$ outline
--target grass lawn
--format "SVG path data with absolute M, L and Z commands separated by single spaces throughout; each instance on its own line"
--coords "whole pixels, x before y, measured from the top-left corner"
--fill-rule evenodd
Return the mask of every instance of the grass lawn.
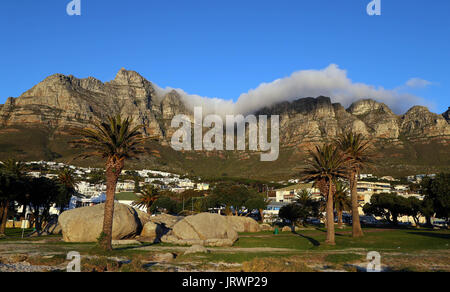
M 70 251 L 79 251 L 85 258 L 86 263 L 90 270 L 99 265 L 103 268 L 108 265 L 111 269 L 124 270 L 110 262 L 109 257 L 124 257 L 131 260 L 131 264 L 126 264 L 125 270 L 141 271 L 143 266 L 151 263 L 154 255 L 169 252 L 176 254 L 176 259 L 168 264 L 150 264 L 151 268 L 144 269 L 168 271 L 175 269 L 182 271 L 211 271 L 209 270 L 262 272 L 271 271 L 314 271 L 327 269 L 355 271 L 356 267 L 348 264 L 363 264 L 368 251 L 378 251 L 382 256 L 382 262 L 394 271 L 450 271 L 450 230 L 409 229 L 388 229 L 364 228 L 364 238 L 352 239 L 350 228 L 336 231 L 336 246 L 325 246 L 326 230 L 318 228 L 295 233 L 285 232 L 275 235 L 271 232 L 242 233 L 233 247 L 225 248 L 208 248 L 211 253 L 184 255 L 182 247 L 166 244 L 148 244 L 137 246 L 126 246 L 116 247 L 112 253 L 105 253 L 97 248 L 95 243 L 66 243 L 61 241 L 61 236 L 56 236 L 21 239 L 22 229 L 8 229 L 6 238 L 0 240 L 0 257 L 6 253 L 14 253 L 14 249 L 29 250 L 29 254 L 41 253 L 42 257 L 34 256 L 29 260 L 33 263 L 62 263 L 66 260 L 63 255 Z M 49 255 L 55 255 L 55 258 L 45 259 Z M 95 261 L 92 256 L 103 258 Z
M 285 232 L 275 235 L 270 232 L 266 232 L 255 234 L 242 234 L 234 247 L 259 247 L 286 248 L 298 250 L 320 251 L 361 248 L 381 251 L 384 250 L 403 250 L 408 251 L 438 249 L 450 249 L 450 230 L 408 229 L 377 229 L 365 228 L 365 237 L 356 239 L 351 238 L 351 229 L 340 230 L 336 232 L 336 246 L 328 246 L 324 244 L 326 237 L 326 229 L 309 230 L 301 231 L 295 234 Z

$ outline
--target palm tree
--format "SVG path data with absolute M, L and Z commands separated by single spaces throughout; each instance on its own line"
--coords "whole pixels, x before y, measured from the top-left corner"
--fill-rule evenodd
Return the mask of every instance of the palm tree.
M 68 203 L 69 203 L 72 196 L 75 195 L 76 191 L 75 190 L 76 180 L 74 176 L 72 171 L 69 169 L 65 168 L 61 170 L 60 170 L 58 174 L 58 177 L 57 182 L 58 180 L 60 186 L 60 190 L 58 198 L 56 203 L 60 210 L 61 214 L 66 206 L 67 207 Z
M 358 208 L 359 208 L 357 188 L 358 177 L 362 169 L 364 169 L 367 165 L 371 163 L 372 156 L 369 152 L 371 142 L 365 139 L 363 135 L 352 132 L 348 132 L 340 135 L 336 141 L 336 144 L 341 151 L 345 154 L 346 160 L 348 162 L 350 170 L 347 177 L 350 184 L 352 207 L 352 237 L 360 237 L 364 236 L 360 223 L 359 212 Z
M 144 126 L 138 126 L 132 127 L 133 121 L 129 118 L 122 119 L 120 115 L 116 116 L 109 116 L 106 121 L 100 122 L 94 122 L 91 127 L 73 130 L 73 134 L 82 137 L 71 142 L 72 146 L 76 148 L 81 148 L 86 152 L 79 156 L 84 158 L 91 157 L 99 157 L 106 160 L 106 183 L 107 187 L 103 226 L 103 230 L 99 238 L 99 245 L 108 251 L 112 251 L 112 232 L 114 209 L 114 205 L 116 186 L 120 175 L 124 167 L 124 163 L 126 159 L 133 158 L 144 152 L 143 144 L 146 140 L 139 130 Z
M 5 236 L 5 232 L 9 202 L 10 198 L 11 197 L 9 192 L 10 188 L 11 180 L 11 176 L 6 173 L 3 169 L 0 169 L 0 238 Z
M 347 186 L 344 182 L 340 181 L 336 181 L 335 186 L 336 184 L 335 203 L 335 208 L 337 213 L 338 219 L 338 228 L 342 228 L 343 226 L 343 212 L 351 210 L 351 200 L 348 195 L 348 190 Z
M 14 159 L 9 159 L 1 163 L 0 162 L 0 167 L 11 174 L 18 178 L 22 178 L 24 175 L 25 170 L 26 166 L 24 163 L 13 158 Z
M 306 189 L 302 189 L 296 196 L 295 202 L 299 207 L 300 205 L 299 211 L 300 209 L 300 218 L 302 221 L 302 226 L 306 226 L 307 219 L 310 217 L 320 217 L 320 208 L 321 203 L 319 200 L 313 199 L 313 197 L 311 193 L 307 190 Z
M 321 147 L 316 146 L 315 151 L 309 151 L 311 159 L 307 161 L 307 167 L 302 172 L 302 180 L 310 182 L 315 182 L 322 194 L 326 198 L 327 206 L 326 210 L 327 222 L 327 235 L 326 244 L 335 245 L 334 213 L 334 207 L 333 200 L 335 189 L 335 184 L 332 182 L 338 178 L 343 178 L 347 176 L 347 168 L 344 160 L 338 148 L 332 144 L 326 144 Z
M 8 211 L 11 201 L 13 201 L 21 194 L 24 189 L 24 185 L 25 184 L 21 183 L 24 176 L 25 169 L 25 165 L 21 162 L 14 159 L 10 159 L 0 163 L 0 170 L 4 173 L 4 177 L 2 185 L 2 194 L 0 200 L 0 211 L 1 215 L 0 220 L 0 236 L 4 236 L 7 222 Z
M 311 199 L 311 194 L 308 190 L 304 189 L 302 189 L 296 196 L 296 197 L 295 201 L 300 204 L 304 204 L 308 203 Z
M 59 182 L 68 188 L 73 189 L 75 189 L 76 180 L 74 176 L 72 171 L 69 169 L 65 168 L 61 170 L 60 170 L 58 174 L 58 178 Z
M 141 194 L 138 198 L 138 199 L 133 202 L 132 205 L 137 207 L 140 208 L 144 207 L 147 209 L 147 213 L 151 215 L 151 208 L 155 201 L 157 201 L 161 196 L 160 189 L 156 188 L 151 185 L 147 185 L 141 190 Z

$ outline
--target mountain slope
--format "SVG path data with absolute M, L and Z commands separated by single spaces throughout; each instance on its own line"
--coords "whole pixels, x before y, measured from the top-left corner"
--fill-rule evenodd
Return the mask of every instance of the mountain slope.
M 374 172 L 389 174 L 402 174 L 418 172 L 432 172 L 448 169 L 450 165 L 450 128 L 448 111 L 442 115 L 431 113 L 426 107 L 416 106 L 403 115 L 396 115 L 384 104 L 369 99 L 357 101 L 346 110 L 342 105 L 333 103 L 329 97 L 303 98 L 290 102 L 285 102 L 260 110 L 255 114 L 280 115 L 280 158 L 276 162 L 264 163 L 259 161 L 259 153 L 243 152 L 176 152 L 167 145 L 175 129 L 170 127 L 171 119 L 178 114 L 193 116 L 177 91 L 164 92 L 136 72 L 121 69 L 114 80 L 104 83 L 92 77 L 83 79 L 57 74 L 50 76 L 17 98 L 9 98 L 5 104 L 0 106 L 0 159 L 12 156 L 25 160 L 47 159 L 69 162 L 78 154 L 66 144 L 72 138 L 68 134 L 69 128 L 84 126 L 94 119 L 101 118 L 106 115 L 119 113 L 133 117 L 136 123 L 144 125 L 146 134 L 158 136 L 160 143 L 151 145 L 154 151 L 132 165 L 138 167 L 157 168 L 183 173 L 188 172 L 206 176 L 218 176 L 225 175 L 275 179 L 290 177 L 298 171 L 307 150 L 319 143 L 331 140 L 344 130 L 351 130 L 362 133 L 373 140 L 381 157 Z M 98 164 L 98 161 L 74 161 L 83 164 Z

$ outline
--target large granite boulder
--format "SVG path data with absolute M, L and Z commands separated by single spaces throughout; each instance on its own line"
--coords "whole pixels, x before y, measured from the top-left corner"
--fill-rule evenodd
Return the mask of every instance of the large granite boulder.
M 227 216 L 226 219 L 236 232 L 241 232 L 239 233 L 246 232 L 251 233 L 260 232 L 261 230 L 260 226 L 259 225 L 254 219 L 246 217 L 234 216 Z
M 171 232 L 163 236 L 161 240 L 164 242 L 182 245 L 222 246 L 232 246 L 239 236 L 225 217 L 217 214 L 203 213 L 195 215 L 186 217 L 174 225 Z
M 180 217 L 167 214 L 158 214 L 160 215 L 152 216 L 148 220 L 159 225 L 163 225 L 163 227 L 169 228 L 173 228 L 175 225 L 177 223 L 183 219 L 185 217 Z
M 75 209 L 63 212 L 58 219 L 61 226 L 63 235 L 63 240 L 66 242 L 96 242 L 102 231 L 104 215 L 104 204 L 100 204 L 95 206 Z M 114 240 L 118 240 L 131 238 L 140 233 L 142 226 L 136 210 L 129 206 L 117 203 L 115 202 L 113 224 L 113 231 L 112 236 Z
M 134 208 L 136 210 L 137 214 L 142 226 L 145 226 L 146 223 L 151 222 L 151 220 L 152 216 L 149 214 L 138 209 Z
M 274 229 L 271 225 L 267 224 L 263 223 L 265 224 L 261 224 L 260 227 L 262 231 L 273 231 Z
M 140 238 L 150 238 L 155 239 L 159 238 L 165 233 L 165 229 L 162 225 L 151 222 L 147 222 L 144 226 L 140 235 Z

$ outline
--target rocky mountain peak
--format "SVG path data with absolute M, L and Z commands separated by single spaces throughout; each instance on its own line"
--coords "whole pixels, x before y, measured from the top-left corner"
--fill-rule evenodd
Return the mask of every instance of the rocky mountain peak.
M 428 108 L 424 106 L 415 106 L 410 109 L 409 110 L 405 115 L 409 115 L 424 114 L 430 114 L 430 112 Z
M 401 126 L 404 132 L 405 132 L 412 136 L 443 136 L 450 135 L 450 128 L 445 118 L 441 115 L 430 112 L 428 108 L 423 106 L 413 106 L 406 114 L 402 116 Z
M 365 99 L 354 102 L 348 109 L 348 111 L 352 114 L 358 116 L 362 116 L 367 114 L 371 112 L 380 112 L 385 113 L 390 115 L 394 115 L 394 114 L 391 110 L 386 104 L 377 102 L 377 101 L 370 99 Z
M 320 96 L 316 98 L 309 97 L 305 98 L 299 98 L 291 102 L 287 101 L 276 104 L 270 107 L 266 107 L 256 112 L 257 115 L 262 114 L 294 115 L 301 114 L 308 115 L 312 114 L 325 115 L 334 115 L 333 106 L 329 97 Z
M 115 79 L 111 82 L 117 85 L 128 85 L 135 86 L 144 87 L 146 83 L 150 83 L 148 81 L 138 73 L 134 71 L 130 71 L 125 69 L 126 68 L 121 68 L 118 73 L 117 72 Z
M 170 119 L 179 114 L 188 114 L 188 112 L 179 94 L 176 90 L 171 91 L 165 95 L 161 103 L 161 109 L 163 116 L 164 119 Z

